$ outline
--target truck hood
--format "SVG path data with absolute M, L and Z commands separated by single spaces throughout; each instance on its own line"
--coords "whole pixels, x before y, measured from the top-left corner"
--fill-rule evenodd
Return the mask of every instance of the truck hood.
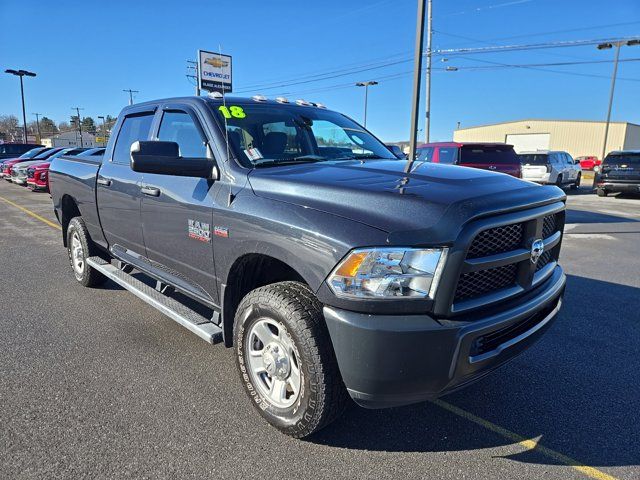
M 553 186 L 541 186 L 503 174 L 463 167 L 428 163 L 414 164 L 412 173 L 408 175 L 403 172 L 406 162 L 390 160 L 328 162 L 253 169 L 248 177 L 254 193 L 258 196 L 314 209 L 374 227 L 389 233 L 388 241 L 392 244 L 405 243 L 445 244 L 453 242 L 465 223 L 476 218 L 565 200 L 563 191 Z

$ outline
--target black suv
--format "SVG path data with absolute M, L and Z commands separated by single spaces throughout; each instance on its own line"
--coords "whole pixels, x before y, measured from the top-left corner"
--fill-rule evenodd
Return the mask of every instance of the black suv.
M 606 156 L 600 168 L 596 183 L 598 196 L 606 196 L 611 193 L 629 193 L 640 194 L 640 150 L 638 151 L 615 151 Z

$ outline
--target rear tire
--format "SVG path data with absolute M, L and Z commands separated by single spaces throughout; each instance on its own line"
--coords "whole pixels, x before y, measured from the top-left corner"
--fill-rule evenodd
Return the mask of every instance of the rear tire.
M 284 433 L 295 438 L 301 438 L 311 435 L 335 420 L 344 410 L 348 401 L 348 395 L 341 378 L 322 312 L 322 305 L 307 286 L 298 282 L 287 281 L 260 287 L 249 293 L 241 302 L 235 315 L 234 338 L 237 365 L 245 390 L 258 412 L 272 425 Z
M 94 246 L 84 222 L 81 217 L 74 217 L 69 223 L 67 230 L 67 247 L 70 264 L 73 270 L 75 276 L 79 283 L 86 287 L 93 287 L 103 284 L 107 278 L 87 264 L 86 259 L 96 254 Z
M 596 194 L 600 197 L 606 197 L 608 196 L 608 192 L 604 189 L 597 189 Z

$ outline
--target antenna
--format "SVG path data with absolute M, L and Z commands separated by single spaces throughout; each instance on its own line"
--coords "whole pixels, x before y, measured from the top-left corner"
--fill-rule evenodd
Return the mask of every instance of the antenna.
M 225 124 L 225 138 L 227 154 L 227 161 L 229 160 L 230 154 L 230 150 L 228 134 L 228 125 L 226 115 L 223 115 Z M 226 99 L 224 93 L 224 89 L 223 87 L 222 95 L 222 99 L 223 105 L 226 110 Z M 219 55 L 222 56 L 221 48 L 221 44 L 219 44 Z

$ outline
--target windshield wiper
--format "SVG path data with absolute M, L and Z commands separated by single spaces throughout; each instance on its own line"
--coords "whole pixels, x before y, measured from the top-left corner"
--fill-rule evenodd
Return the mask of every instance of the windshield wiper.
M 255 167 L 271 166 L 278 165 L 294 164 L 303 163 L 313 163 L 323 161 L 327 159 L 323 156 L 313 155 L 304 155 L 296 157 L 289 158 L 269 159 L 267 158 L 259 159 L 253 162 Z
M 379 155 L 370 154 L 368 155 L 357 155 L 340 157 L 333 159 L 336 160 L 348 160 L 375 159 L 392 160 L 395 158 L 388 158 L 379 156 Z

